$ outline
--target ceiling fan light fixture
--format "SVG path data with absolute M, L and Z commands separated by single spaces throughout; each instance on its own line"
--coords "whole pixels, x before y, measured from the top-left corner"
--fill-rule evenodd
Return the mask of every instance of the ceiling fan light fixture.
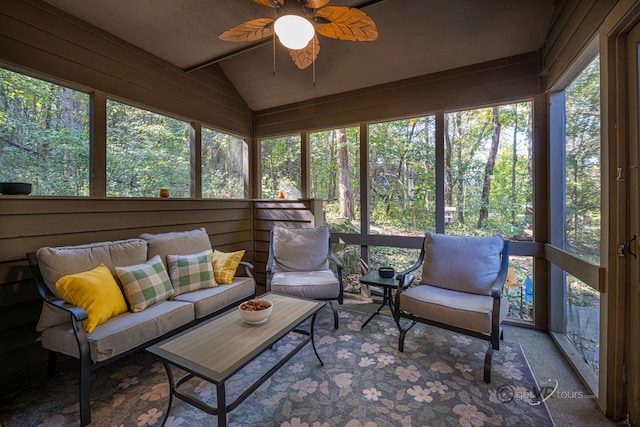
M 275 33 L 277 34 L 280 41 L 285 47 L 295 50 L 303 49 L 313 37 L 315 32 L 314 28 L 310 21 L 298 15 L 283 15 L 276 20 L 274 26 Z

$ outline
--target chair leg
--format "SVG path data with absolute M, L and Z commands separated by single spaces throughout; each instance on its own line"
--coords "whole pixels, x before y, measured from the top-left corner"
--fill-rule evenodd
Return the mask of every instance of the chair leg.
M 80 359 L 80 373 L 79 396 L 81 426 L 85 426 L 91 423 L 90 393 L 90 374 L 91 376 L 90 362 L 89 358 L 85 357 Z
M 53 379 L 55 375 L 57 360 L 57 353 L 49 349 L 48 354 L 47 375 L 47 379 Z
M 334 324 L 334 329 L 338 329 L 339 327 L 339 318 L 337 309 L 333 303 L 332 299 L 331 301 L 330 299 L 328 302 L 333 312 Z
M 488 348 L 485 358 L 484 365 L 484 380 L 487 384 L 491 382 L 491 367 L 493 348 L 490 342 Z
M 398 348 L 399 352 L 403 352 L 404 350 L 404 338 L 405 340 L 406 331 L 405 330 L 401 330 L 399 335 Z
M 403 328 L 400 324 L 398 319 L 397 324 L 400 333 L 399 335 L 398 348 L 400 352 L 404 352 L 404 342 L 406 335 L 406 334 L 416 323 L 415 319 L 411 321 Z

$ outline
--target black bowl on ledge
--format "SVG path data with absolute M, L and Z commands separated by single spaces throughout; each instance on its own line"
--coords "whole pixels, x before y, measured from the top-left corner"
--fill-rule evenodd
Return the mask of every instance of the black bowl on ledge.
M 390 267 L 382 267 L 378 269 L 379 276 L 382 278 L 393 278 L 395 273 L 394 269 Z
M 0 182 L 0 193 L 6 195 L 27 195 L 31 193 L 32 189 L 32 183 L 12 182 Z

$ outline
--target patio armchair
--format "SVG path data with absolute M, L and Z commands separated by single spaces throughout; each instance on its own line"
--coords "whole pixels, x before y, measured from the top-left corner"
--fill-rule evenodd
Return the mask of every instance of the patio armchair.
M 338 329 L 338 314 L 334 302 L 343 303 L 343 295 L 342 264 L 335 255 L 332 249 L 329 230 L 326 226 L 311 228 L 289 228 L 274 226 L 270 232 L 270 239 L 269 254 L 266 270 L 266 290 L 279 293 L 327 301 L 333 311 L 334 323 L 334 328 Z M 335 264 L 336 274 L 330 269 L 329 259 Z
M 484 362 L 484 381 L 489 383 L 491 378 L 491 362 L 493 350 L 499 350 L 503 332 L 500 324 L 507 317 L 509 304 L 502 291 L 507 275 L 509 263 L 509 242 L 498 236 L 485 237 L 451 236 L 428 232 L 425 236 L 420 255 L 416 263 L 398 275 L 398 286 L 395 299 L 394 316 L 400 330 L 399 343 L 399 351 L 404 352 L 404 342 L 407 332 L 418 322 L 435 326 L 484 340 L 489 342 Z M 423 266 L 422 278 L 419 284 L 410 286 L 405 282 L 413 280 L 411 272 Z M 403 326 L 402 319 L 408 320 Z

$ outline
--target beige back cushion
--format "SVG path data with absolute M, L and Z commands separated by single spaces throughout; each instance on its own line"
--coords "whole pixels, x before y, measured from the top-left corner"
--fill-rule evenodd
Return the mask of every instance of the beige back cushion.
M 497 277 L 500 270 L 501 258 L 500 254 L 503 248 L 504 241 L 501 236 L 480 237 L 466 236 L 452 236 L 428 232 L 425 237 L 425 256 L 423 274 L 421 283 L 462 292 L 484 295 L 490 295 L 492 286 Z
M 287 228 L 274 226 L 273 231 L 273 241 L 274 271 L 308 271 L 325 270 L 330 267 L 327 260 L 328 252 L 329 237 L 330 233 L 327 227 L 307 228 Z
M 148 248 L 147 258 L 150 259 L 156 255 L 160 256 L 168 272 L 167 259 L 167 255 L 190 255 L 202 252 L 206 250 L 212 250 L 211 242 L 205 228 L 201 228 L 189 231 L 177 232 L 172 232 L 153 234 L 146 233 L 140 235 L 139 238 L 147 242 Z
M 133 265 L 145 262 L 147 258 L 147 245 L 144 240 L 136 239 L 127 239 L 129 240 L 111 241 L 74 246 L 54 247 L 42 247 L 37 252 L 37 256 L 41 273 L 47 286 L 57 297 L 62 298 L 55 285 L 61 277 L 90 270 L 103 263 L 115 274 L 115 267 Z

